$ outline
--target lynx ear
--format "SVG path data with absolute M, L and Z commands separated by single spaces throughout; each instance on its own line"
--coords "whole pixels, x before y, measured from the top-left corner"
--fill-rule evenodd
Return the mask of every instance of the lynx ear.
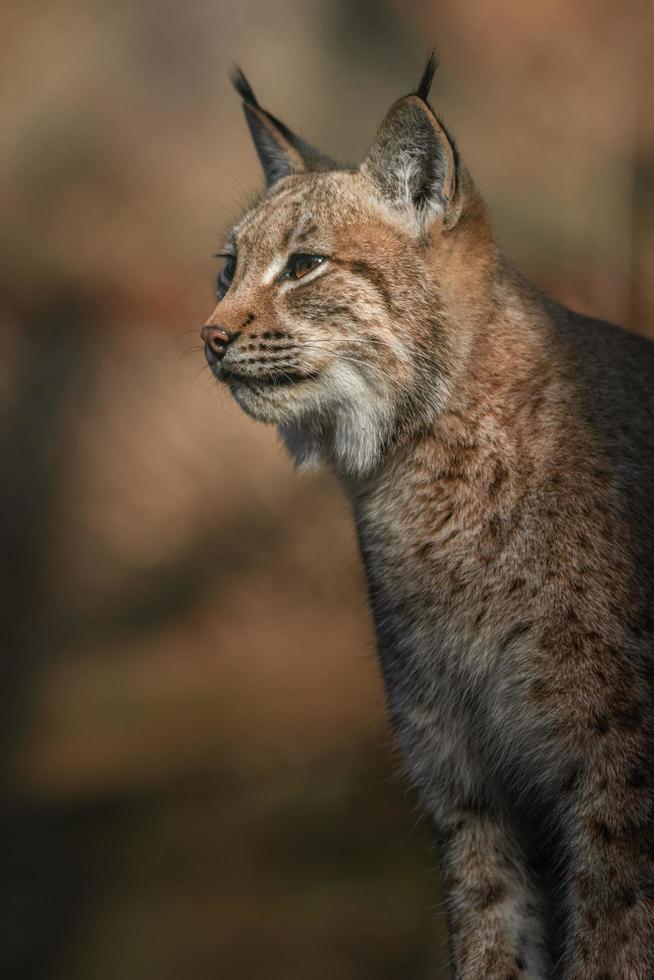
M 424 223 L 437 212 L 445 213 L 454 197 L 456 186 L 456 150 L 444 127 L 437 118 L 427 100 L 437 63 L 433 52 L 428 61 L 417 91 L 400 99 L 391 107 L 380 128 L 367 158 L 360 169 L 371 180 L 387 202 L 400 209 L 409 209 Z
M 260 106 L 246 77 L 239 68 L 235 68 L 231 77 L 233 84 L 243 101 L 244 111 L 265 176 L 267 185 L 270 186 L 285 176 L 311 171 L 335 169 L 335 164 L 297 136 L 275 117 Z

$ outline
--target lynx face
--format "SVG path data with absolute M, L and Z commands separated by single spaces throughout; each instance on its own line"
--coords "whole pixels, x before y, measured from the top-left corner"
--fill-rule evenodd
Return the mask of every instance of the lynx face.
M 375 465 L 388 445 L 429 422 L 444 403 L 452 367 L 451 345 L 438 308 L 439 266 L 435 256 L 454 208 L 456 170 L 454 148 L 425 100 L 431 78 L 424 79 L 419 92 L 398 101 L 390 111 L 364 164 L 357 170 L 338 170 L 259 106 L 242 74 L 235 79 L 268 183 L 267 195 L 235 227 L 222 252 L 225 263 L 217 282 L 218 305 L 202 331 L 207 358 L 216 377 L 227 384 L 241 407 L 257 420 L 276 424 L 296 461 L 303 465 L 329 460 L 341 472 L 361 476 Z

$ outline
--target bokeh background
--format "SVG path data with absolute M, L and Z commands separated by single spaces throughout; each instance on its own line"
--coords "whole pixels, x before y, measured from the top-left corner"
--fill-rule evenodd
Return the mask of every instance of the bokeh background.
M 212 306 L 213 253 L 260 179 L 258 166 L 227 71 L 235 60 L 245 68 L 263 104 L 341 160 L 360 160 L 388 104 L 414 86 L 431 43 L 440 50 L 441 67 L 433 98 L 491 204 L 504 248 L 537 283 L 575 307 L 654 335 L 654 139 L 651 2 L 601 0 L 316 2 L 312 0 L 113 0 L 16 0 L 4 7 L 1 44 L 2 330 L 0 405 L 3 457 L 3 963 L 7 980 L 307 980 L 403 980 L 449 976 L 437 863 L 429 834 L 399 773 L 387 725 L 363 585 L 347 506 L 330 476 L 298 477 L 270 431 L 243 416 L 205 371 L 197 334 Z

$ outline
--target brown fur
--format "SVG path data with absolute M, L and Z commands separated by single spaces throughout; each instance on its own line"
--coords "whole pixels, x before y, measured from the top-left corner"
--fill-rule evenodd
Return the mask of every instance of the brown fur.
M 267 142 L 258 148 L 271 185 L 267 194 L 237 225 L 227 246 L 237 254 L 235 278 L 204 329 L 220 338 L 209 362 L 247 412 L 276 425 L 299 464 L 333 465 L 352 502 L 367 574 L 391 714 L 406 763 L 440 838 L 456 976 L 468 980 L 562 977 L 566 980 L 649 980 L 654 974 L 654 858 L 652 760 L 654 631 L 651 581 L 654 517 L 646 486 L 654 477 L 651 392 L 652 348 L 604 325 L 592 326 L 538 294 L 501 258 L 484 204 L 441 124 L 421 95 L 396 102 L 360 170 L 323 172 L 286 129 L 271 150 L 277 122 L 256 104 Z M 305 279 L 290 280 L 284 264 L 293 251 L 325 257 Z

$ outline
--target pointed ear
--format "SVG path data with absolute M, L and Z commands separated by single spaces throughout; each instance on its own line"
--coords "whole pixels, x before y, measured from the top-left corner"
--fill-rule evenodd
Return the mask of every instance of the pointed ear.
M 235 68 L 231 76 L 233 84 L 243 101 L 243 106 L 246 118 L 265 176 L 268 187 L 285 176 L 311 171 L 324 171 L 336 169 L 336 165 L 328 158 L 317 151 L 290 130 L 279 120 L 260 106 L 246 77 L 239 68 Z
M 391 107 L 380 128 L 367 158 L 362 165 L 361 172 L 368 177 L 385 200 L 396 208 L 411 210 L 424 226 L 437 213 L 444 214 L 447 225 L 448 213 L 456 192 L 457 156 L 454 144 L 426 100 L 436 68 L 436 61 L 433 53 L 429 59 L 417 91 L 400 99 Z

